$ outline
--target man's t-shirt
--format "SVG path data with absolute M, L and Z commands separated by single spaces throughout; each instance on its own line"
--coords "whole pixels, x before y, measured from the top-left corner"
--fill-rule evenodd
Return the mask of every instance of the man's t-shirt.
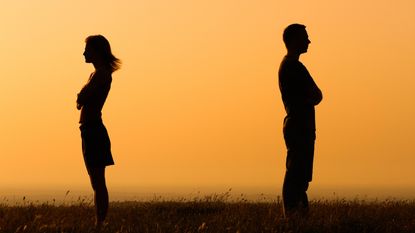
M 279 85 L 283 101 L 287 115 L 284 121 L 284 128 L 295 129 L 301 131 L 315 131 L 316 128 L 315 123 L 315 115 L 314 102 L 312 92 L 320 91 L 306 68 L 300 61 L 285 57 L 282 62 L 279 69 Z

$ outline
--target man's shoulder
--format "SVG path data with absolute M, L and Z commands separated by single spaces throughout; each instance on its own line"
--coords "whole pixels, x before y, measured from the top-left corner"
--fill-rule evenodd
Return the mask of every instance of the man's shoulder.
M 302 69 L 302 63 L 297 60 L 293 60 L 285 58 L 284 58 L 281 63 L 279 69 L 279 75 L 282 76 L 289 75 L 295 73 L 296 73 Z
M 294 67 L 303 66 L 303 64 L 297 59 L 290 57 L 286 56 L 282 59 L 281 64 L 281 66 L 288 67 Z

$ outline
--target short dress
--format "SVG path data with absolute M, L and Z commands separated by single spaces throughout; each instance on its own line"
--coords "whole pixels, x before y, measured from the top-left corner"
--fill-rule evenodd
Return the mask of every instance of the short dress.
M 102 121 L 96 122 L 83 124 L 80 126 L 82 142 L 82 149 L 84 161 L 87 168 L 102 167 L 114 165 L 114 162 L 111 151 L 111 144 L 109 136 L 105 126 Z
M 102 121 L 101 115 L 102 115 L 101 111 L 110 90 L 112 78 L 110 72 L 98 71 L 91 75 L 89 80 L 78 95 L 77 103 L 82 107 L 80 120 L 81 126 L 80 126 L 82 142 L 82 150 L 85 164 L 87 168 L 102 167 L 110 165 L 114 165 L 114 163 L 111 151 L 111 142 L 107 131 Z

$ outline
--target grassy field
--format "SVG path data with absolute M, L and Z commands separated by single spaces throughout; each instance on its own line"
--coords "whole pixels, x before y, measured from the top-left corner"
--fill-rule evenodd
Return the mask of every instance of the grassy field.
M 219 233 L 224 232 L 254 233 L 258 232 L 281 233 L 296 233 L 300 232 L 311 233 L 344 233 L 348 232 L 359 233 L 372 232 L 387 233 L 415 233 L 415 201 L 363 201 L 359 200 L 349 201 L 344 200 L 318 201 L 312 201 L 311 205 L 310 214 L 307 219 L 295 218 L 288 220 L 282 218 L 280 200 L 272 203 L 262 202 L 250 202 L 243 199 L 236 201 L 226 201 L 226 195 L 215 195 L 206 197 L 184 200 L 171 201 L 157 200 L 145 202 L 111 202 L 108 218 L 108 223 L 101 232 L 121 233 L 134 232 L 180 233 L 201 232 Z M 0 205 L 0 232 L 75 232 L 80 233 L 93 231 L 94 210 L 91 201 L 80 200 L 78 203 L 61 205 L 44 203 L 25 203 L 18 205 Z

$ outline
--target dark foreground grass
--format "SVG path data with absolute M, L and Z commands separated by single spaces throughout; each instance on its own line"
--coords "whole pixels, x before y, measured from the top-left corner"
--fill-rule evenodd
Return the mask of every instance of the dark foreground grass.
M 242 200 L 238 202 L 228 202 L 215 198 L 208 197 L 202 199 L 175 201 L 125 202 L 111 203 L 108 218 L 108 223 L 101 232 L 119 233 L 136 232 L 144 233 L 148 232 L 167 233 L 209 232 L 214 233 L 228 232 L 251 233 L 263 232 L 276 233 L 297 233 L 301 232 L 310 233 L 363 233 L 367 232 L 390 233 L 415 233 L 415 201 L 349 201 L 344 200 L 330 201 L 315 201 L 311 203 L 310 215 L 306 219 L 296 218 L 286 220 L 282 218 L 280 202 L 268 203 L 255 203 Z M 81 202 L 73 205 L 23 204 L 19 206 L 0 205 L 0 232 L 10 233 L 19 232 L 93 232 L 94 211 L 90 203 Z

